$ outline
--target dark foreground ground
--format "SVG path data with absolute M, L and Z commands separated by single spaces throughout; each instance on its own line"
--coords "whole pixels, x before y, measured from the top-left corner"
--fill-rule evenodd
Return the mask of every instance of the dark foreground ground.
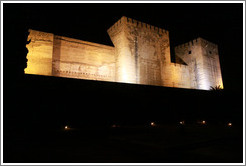
M 176 163 L 217 163 L 238 163 L 242 162 L 243 152 L 243 141 L 242 94 L 223 91 L 207 91 L 150 86 L 129 84 L 60 78 L 29 75 L 25 75 L 22 80 L 5 82 L 4 87 L 3 124 L 3 159 L 4 163 L 52 162 L 59 163 L 67 162 L 72 163 Z M 196 122 L 206 120 L 207 125 L 200 125 Z M 74 129 L 65 131 L 65 124 Z M 180 126 L 179 122 L 185 120 L 185 126 Z M 150 122 L 155 122 L 157 126 L 150 126 Z M 231 127 L 226 126 L 229 122 L 233 123 Z M 115 124 L 121 127 L 111 127 Z
M 151 126 L 146 124 L 146 126 L 126 126 L 102 128 L 97 127 L 91 128 L 65 130 L 49 131 L 32 131 L 32 133 L 19 133 L 19 137 L 14 137 L 8 134 L 8 138 L 4 155 L 4 162 L 15 162 L 19 163 L 23 162 L 27 163 L 31 162 L 80 163 L 147 163 L 210 163 L 231 163 L 242 162 L 243 153 L 242 134 L 242 130 L 234 126 L 230 127 L 226 126 L 194 125 L 186 125 L 182 127 L 178 125 L 166 126 Z M 49 126 L 43 126 L 48 129 Z

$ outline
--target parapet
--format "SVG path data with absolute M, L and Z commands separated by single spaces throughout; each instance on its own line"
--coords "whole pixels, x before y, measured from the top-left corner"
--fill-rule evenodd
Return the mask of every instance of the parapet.
M 29 33 L 28 37 L 28 41 L 31 40 L 36 41 L 40 41 L 53 42 L 54 33 L 53 35 L 53 33 L 49 33 L 35 30 L 31 29 L 28 29 L 28 33 Z
M 129 24 L 134 26 L 138 28 L 143 28 L 149 31 L 150 31 L 160 34 L 169 34 L 169 32 L 167 30 L 157 27 L 154 26 L 143 22 L 138 21 L 134 19 L 123 16 L 124 17 L 120 17 L 122 18 L 120 19 L 112 26 L 108 29 L 108 32 L 110 32 L 116 29 L 125 24 Z
M 202 45 L 200 44 L 204 45 L 208 45 L 213 48 L 217 48 L 218 47 L 217 44 L 215 44 L 204 39 L 200 37 L 197 38 L 193 40 L 177 46 L 175 47 L 178 49 L 189 47 L 195 46 L 198 45 Z
M 202 45 L 206 45 L 210 47 L 211 48 L 218 48 L 218 45 L 209 41 L 206 40 L 202 38 L 199 38 L 201 42 Z

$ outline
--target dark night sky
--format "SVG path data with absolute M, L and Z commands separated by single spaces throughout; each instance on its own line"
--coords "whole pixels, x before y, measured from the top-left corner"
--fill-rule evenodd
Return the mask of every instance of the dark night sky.
M 29 28 L 87 41 L 110 45 L 112 44 L 106 30 L 124 15 L 149 24 L 168 30 L 170 34 L 171 49 L 175 46 L 191 40 L 199 36 L 218 44 L 224 84 L 225 89 L 241 93 L 243 88 L 243 4 L 217 4 L 213 3 L 209 4 L 142 4 L 85 4 L 81 3 L 79 4 L 4 4 L 4 34 L 5 40 L 7 35 L 6 31 L 18 31 L 19 27 L 24 26 Z M 11 65 L 11 62 L 5 61 L 5 65 Z M 8 38 L 11 38 L 11 34 L 8 32 Z

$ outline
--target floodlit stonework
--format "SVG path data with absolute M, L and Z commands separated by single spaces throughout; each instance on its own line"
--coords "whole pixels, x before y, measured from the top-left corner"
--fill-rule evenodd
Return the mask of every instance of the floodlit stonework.
M 29 52 L 27 56 L 28 62 L 24 73 L 32 74 L 65 77 L 94 80 L 141 84 L 171 87 L 198 89 L 208 90 L 212 87 L 218 86 L 223 87 L 219 58 L 217 45 L 200 38 L 194 40 L 176 47 L 175 50 L 176 63 L 171 62 L 169 36 L 169 32 L 163 29 L 122 16 L 123 17 L 108 29 L 108 33 L 115 47 L 65 37 L 29 29 L 29 35 L 28 40 L 32 40 L 27 46 Z

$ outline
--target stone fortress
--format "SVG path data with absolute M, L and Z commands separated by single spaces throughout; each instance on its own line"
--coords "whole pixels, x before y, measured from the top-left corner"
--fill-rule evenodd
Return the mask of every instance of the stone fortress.
M 199 38 L 184 44 L 175 47 L 175 63 L 171 62 L 169 32 L 162 29 L 124 16 L 112 26 L 107 31 L 115 47 L 55 35 L 54 34 L 33 30 L 29 30 L 28 40 L 31 40 L 27 47 L 29 51 L 27 56 L 28 62 L 24 73 L 31 74 L 64 77 L 83 79 L 128 83 L 151 85 L 171 87 L 197 89 L 208 90 L 212 87 L 219 86 L 223 89 L 223 85 L 217 45 L 203 39 Z

